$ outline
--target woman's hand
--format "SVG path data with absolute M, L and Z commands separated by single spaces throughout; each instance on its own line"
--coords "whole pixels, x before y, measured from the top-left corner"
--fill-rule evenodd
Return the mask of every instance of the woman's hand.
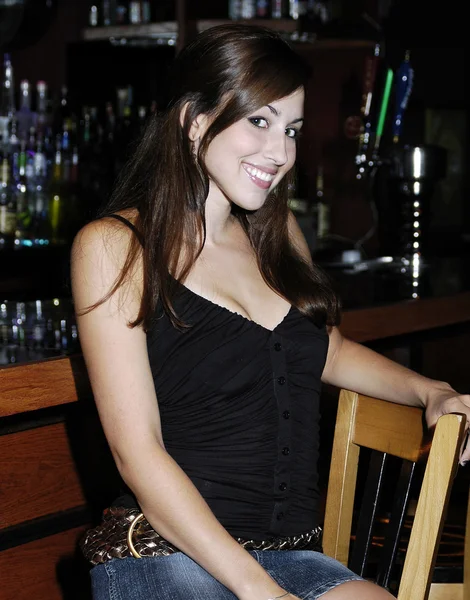
M 437 382 L 428 393 L 425 404 L 426 408 L 426 419 L 428 427 L 434 426 L 439 418 L 445 414 L 454 413 L 458 413 L 465 414 L 467 419 L 466 429 L 468 434 L 470 423 L 470 395 L 460 395 L 448 384 L 441 382 Z M 470 459 L 470 445 L 468 442 L 462 449 L 460 460 L 460 464 L 463 465 Z

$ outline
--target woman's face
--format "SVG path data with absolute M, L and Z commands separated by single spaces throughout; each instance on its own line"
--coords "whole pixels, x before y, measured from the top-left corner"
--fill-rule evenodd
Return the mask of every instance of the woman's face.
M 263 205 L 269 193 L 273 190 L 294 164 L 296 156 L 296 142 L 303 120 L 304 89 L 302 88 L 284 98 L 274 101 L 235 123 L 216 136 L 210 144 L 205 157 L 205 165 L 210 178 L 210 187 L 208 201 L 226 202 L 230 201 L 247 210 L 256 210 Z

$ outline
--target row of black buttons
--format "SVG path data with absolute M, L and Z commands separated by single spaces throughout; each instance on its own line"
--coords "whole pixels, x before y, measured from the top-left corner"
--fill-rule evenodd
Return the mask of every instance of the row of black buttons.
M 277 500 L 275 504 L 271 526 L 273 532 L 280 532 L 282 529 L 281 521 L 285 519 L 286 510 L 288 507 L 288 500 L 286 493 L 290 486 L 290 479 L 288 466 L 290 458 L 290 449 L 288 444 L 290 444 L 290 421 L 291 413 L 289 407 L 289 392 L 286 371 L 286 361 L 284 345 L 274 333 L 274 338 L 271 343 L 271 356 L 273 367 L 275 393 L 280 412 L 279 435 L 278 442 L 280 445 L 278 448 L 278 466 L 276 470 L 275 483 Z

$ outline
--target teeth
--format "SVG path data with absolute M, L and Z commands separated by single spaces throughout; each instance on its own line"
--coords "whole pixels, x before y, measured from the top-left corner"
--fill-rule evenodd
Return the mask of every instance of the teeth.
M 246 171 L 252 176 L 253 176 L 264 181 L 269 182 L 273 181 L 275 176 L 271 174 L 269 174 L 265 172 L 253 167 L 245 166 Z

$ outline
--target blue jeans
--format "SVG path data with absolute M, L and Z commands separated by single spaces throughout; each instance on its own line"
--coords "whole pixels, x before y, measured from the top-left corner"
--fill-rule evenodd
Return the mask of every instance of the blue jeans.
M 236 600 L 234 594 L 183 553 L 176 553 L 165 557 L 115 559 L 93 568 L 91 572 L 93 595 L 94 600 Z M 320 553 L 310 551 L 295 550 L 291 551 L 254 551 L 250 552 L 273 578 L 285 589 L 303 600 L 313 600 L 340 584 L 361 578 L 336 561 Z

